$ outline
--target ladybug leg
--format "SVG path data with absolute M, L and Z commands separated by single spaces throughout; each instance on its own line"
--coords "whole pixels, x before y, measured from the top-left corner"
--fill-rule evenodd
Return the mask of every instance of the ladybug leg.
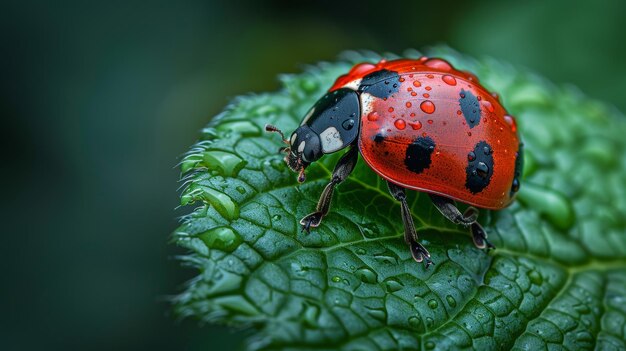
M 424 261 L 427 269 L 433 263 L 430 258 L 430 254 L 424 246 L 419 243 L 417 234 L 410 210 L 406 201 L 406 192 L 404 188 L 390 182 L 387 182 L 390 193 L 395 199 L 401 203 L 401 211 L 404 227 L 404 234 L 405 242 L 409 245 L 411 253 L 415 261 L 420 262 Z
M 496 248 L 487 239 L 487 234 L 480 224 L 476 221 L 478 217 L 478 210 L 474 207 L 468 207 L 466 211 L 462 214 L 451 199 L 437 195 L 429 194 L 434 205 L 447 219 L 456 224 L 460 224 L 466 226 L 470 226 L 470 230 L 472 234 L 474 244 L 477 248 L 484 249 L 484 248 L 491 249 Z
M 476 222 L 471 225 L 471 231 L 474 243 L 477 248 L 482 249 L 487 248 L 487 250 L 495 249 L 495 246 L 487 240 L 487 235 L 481 225 Z
M 329 211 L 333 193 L 335 186 L 345 180 L 353 170 L 358 160 L 358 147 L 353 146 L 344 154 L 335 166 L 330 182 L 326 186 L 323 191 L 316 207 L 316 211 L 308 215 L 301 219 L 302 231 L 309 232 L 311 227 L 318 227 L 320 224 L 322 219 Z
M 478 210 L 473 207 L 469 207 L 463 215 L 455 205 L 453 200 L 439 195 L 429 194 L 432 202 L 435 206 L 441 213 L 445 217 L 452 222 L 456 224 L 461 224 L 465 226 L 469 226 L 473 223 L 475 223 L 478 217 Z

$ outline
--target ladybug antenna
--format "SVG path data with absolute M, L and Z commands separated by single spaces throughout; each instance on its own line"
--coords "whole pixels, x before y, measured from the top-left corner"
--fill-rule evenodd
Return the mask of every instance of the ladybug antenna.
M 266 132 L 274 132 L 279 133 L 281 137 L 283 142 L 289 145 L 290 144 L 288 140 L 285 137 L 282 131 L 275 126 L 270 124 L 266 124 L 265 127 Z

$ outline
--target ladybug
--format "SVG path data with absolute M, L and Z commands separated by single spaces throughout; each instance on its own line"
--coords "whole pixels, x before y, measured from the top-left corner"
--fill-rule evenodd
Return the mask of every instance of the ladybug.
M 285 161 L 291 170 L 299 173 L 298 182 L 305 182 L 305 168 L 324 155 L 348 149 L 335 166 L 330 181 L 321 194 L 316 210 L 299 221 L 305 231 L 318 226 L 329 210 L 334 187 L 346 179 L 353 170 L 360 154 L 369 167 L 387 182 L 390 193 L 401 205 L 401 213 L 404 225 L 404 238 L 415 261 L 432 264 L 428 250 L 420 243 L 406 198 L 406 189 L 417 190 L 428 194 L 436 208 L 451 222 L 469 227 L 476 247 L 490 249 L 495 247 L 487 240 L 487 234 L 477 221 L 479 208 L 498 210 L 511 204 L 520 187 L 523 159 L 522 146 L 514 118 L 510 116 L 500 102 L 497 94 L 491 93 L 481 85 L 475 75 L 456 69 L 444 59 L 423 57 L 419 59 L 403 59 L 357 64 L 347 74 L 340 76 L 329 90 L 305 115 L 300 125 L 287 140 L 277 127 L 266 124 L 266 131 L 279 133 L 287 146 L 280 150 L 286 153 Z M 462 213 L 457 207 L 455 201 L 471 205 Z

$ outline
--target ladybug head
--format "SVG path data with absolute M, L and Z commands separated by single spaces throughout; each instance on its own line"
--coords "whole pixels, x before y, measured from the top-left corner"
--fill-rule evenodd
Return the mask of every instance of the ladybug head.
M 280 134 L 283 140 L 288 146 L 281 148 L 280 151 L 286 153 L 284 160 L 290 169 L 295 172 L 299 173 L 298 182 L 305 182 L 305 170 L 308 165 L 317 160 L 323 155 L 319 136 L 306 125 L 301 126 L 296 129 L 289 140 L 285 139 L 284 135 L 281 130 L 274 126 L 270 125 L 266 125 L 265 129 L 269 132 L 276 132 Z
M 300 125 L 292 134 L 288 141 L 277 127 L 266 124 L 266 131 L 279 133 L 287 147 L 282 147 L 281 151 L 286 153 L 285 160 L 290 169 L 299 174 L 298 181 L 303 183 L 305 179 L 304 169 L 310 164 L 316 161 L 325 154 L 333 153 L 343 149 L 355 143 L 359 132 L 360 102 L 357 92 L 348 88 L 341 88 L 327 93 L 319 100 L 315 104 L 304 117 Z

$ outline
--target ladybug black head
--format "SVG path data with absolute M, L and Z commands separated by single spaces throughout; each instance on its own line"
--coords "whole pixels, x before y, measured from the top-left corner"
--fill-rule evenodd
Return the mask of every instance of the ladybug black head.
M 337 152 L 356 142 L 359 130 L 360 102 L 357 92 L 348 88 L 340 88 L 324 95 L 309 111 L 305 116 L 299 127 L 294 131 L 289 140 L 285 139 L 282 133 L 276 127 L 269 125 L 265 126 L 267 131 L 280 133 L 288 147 L 283 147 L 282 151 L 287 153 L 285 160 L 290 169 L 300 174 L 298 180 L 304 182 L 304 170 L 310 164 L 316 161 L 325 154 Z
M 300 173 L 299 181 L 304 181 L 304 169 L 311 163 L 319 159 L 323 154 L 319 136 L 305 124 L 296 129 L 292 135 L 289 142 L 290 146 L 286 155 L 285 160 L 290 169 Z

